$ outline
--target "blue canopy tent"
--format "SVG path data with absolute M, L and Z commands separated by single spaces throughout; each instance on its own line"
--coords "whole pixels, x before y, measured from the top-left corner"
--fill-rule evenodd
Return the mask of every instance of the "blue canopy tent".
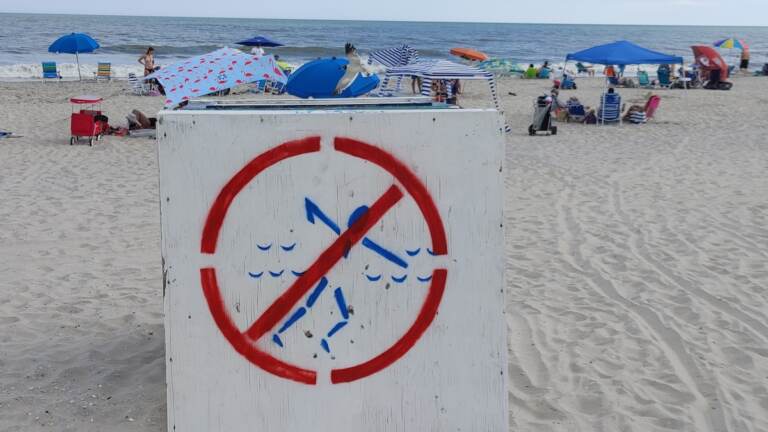
M 683 64 L 683 58 L 679 56 L 674 56 L 650 50 L 628 41 L 619 41 L 608 44 L 601 45 L 590 48 L 574 53 L 568 54 L 566 58 L 566 63 L 569 61 L 582 61 L 595 64 L 608 65 L 618 65 L 620 66 L 646 64 Z
M 465 80 L 484 80 L 488 82 L 492 100 L 495 107 L 503 117 L 504 115 L 498 96 L 495 78 L 493 74 L 475 67 L 444 60 L 422 60 L 402 66 L 392 67 L 387 69 L 384 82 L 388 83 L 390 78 L 394 76 L 401 77 L 405 76 L 418 77 L 422 79 L 421 94 L 425 96 L 431 96 L 431 85 L 433 80 L 452 80 L 456 79 Z M 384 83 L 379 92 L 383 95 L 386 91 Z M 511 130 L 505 121 L 505 131 L 510 132 Z
M 630 65 L 653 64 L 679 64 L 684 65 L 683 57 L 670 55 L 648 49 L 625 40 L 606 44 L 600 45 L 567 55 L 565 64 L 563 68 L 563 75 L 565 72 L 565 66 L 570 61 L 581 61 L 596 64 L 625 66 Z

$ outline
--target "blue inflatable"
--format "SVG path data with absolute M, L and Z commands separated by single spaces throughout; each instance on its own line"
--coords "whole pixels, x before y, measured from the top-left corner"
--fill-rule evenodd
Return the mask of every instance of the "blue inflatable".
M 343 98 L 356 97 L 371 92 L 379 85 L 380 79 L 375 75 L 368 76 L 358 75 L 351 84 L 338 95 L 333 93 L 339 81 L 344 76 L 349 60 L 339 58 L 324 58 L 309 62 L 292 72 L 287 81 L 286 90 L 289 94 L 303 98 Z

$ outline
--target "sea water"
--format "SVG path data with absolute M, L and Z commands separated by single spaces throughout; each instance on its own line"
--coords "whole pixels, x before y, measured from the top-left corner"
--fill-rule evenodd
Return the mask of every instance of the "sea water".
M 74 55 L 47 53 L 47 47 L 58 37 L 69 32 L 86 32 L 99 41 L 101 47 L 96 53 L 80 55 L 84 76 L 92 76 L 98 62 L 111 62 L 116 76 L 126 76 L 128 72 L 142 73 L 143 69 L 137 61 L 149 45 L 155 48 L 157 64 L 162 65 L 227 46 L 236 46 L 237 41 L 261 34 L 282 42 L 286 46 L 267 50 L 295 65 L 317 57 L 343 56 L 346 41 L 355 44 L 363 55 L 368 51 L 408 44 L 417 49 L 422 58 L 450 58 L 449 49 L 453 47 L 472 47 L 483 51 L 493 57 L 507 58 L 522 65 L 547 61 L 557 66 L 563 64 L 566 54 L 600 44 L 626 39 L 655 50 L 683 56 L 688 62 L 693 57 L 689 46 L 699 44 L 710 45 L 716 40 L 728 37 L 738 37 L 750 43 L 753 68 L 758 68 L 768 60 L 768 27 L 723 27 L 532 24 L 294 20 L 220 18 L 194 18 L 64 15 L 0 14 L 0 79 L 40 77 L 41 61 L 56 61 L 63 76 L 77 77 Z M 722 50 L 724 57 L 732 64 L 738 61 L 739 50 Z

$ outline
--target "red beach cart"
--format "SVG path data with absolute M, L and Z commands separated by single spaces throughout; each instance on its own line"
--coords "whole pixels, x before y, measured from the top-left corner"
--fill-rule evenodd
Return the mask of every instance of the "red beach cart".
M 71 132 L 70 145 L 72 145 L 81 138 L 88 138 L 89 145 L 93 145 L 94 139 L 99 140 L 109 127 L 106 121 L 99 120 L 95 117 L 102 115 L 101 108 L 101 103 L 103 99 L 97 96 L 77 96 L 70 99 L 72 105 L 71 124 Z

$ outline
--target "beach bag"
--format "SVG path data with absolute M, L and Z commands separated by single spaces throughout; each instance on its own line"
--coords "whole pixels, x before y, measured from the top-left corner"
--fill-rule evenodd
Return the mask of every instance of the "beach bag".
M 585 116 L 584 120 L 584 124 L 597 124 L 597 118 L 596 114 L 592 111 L 591 111 Z

